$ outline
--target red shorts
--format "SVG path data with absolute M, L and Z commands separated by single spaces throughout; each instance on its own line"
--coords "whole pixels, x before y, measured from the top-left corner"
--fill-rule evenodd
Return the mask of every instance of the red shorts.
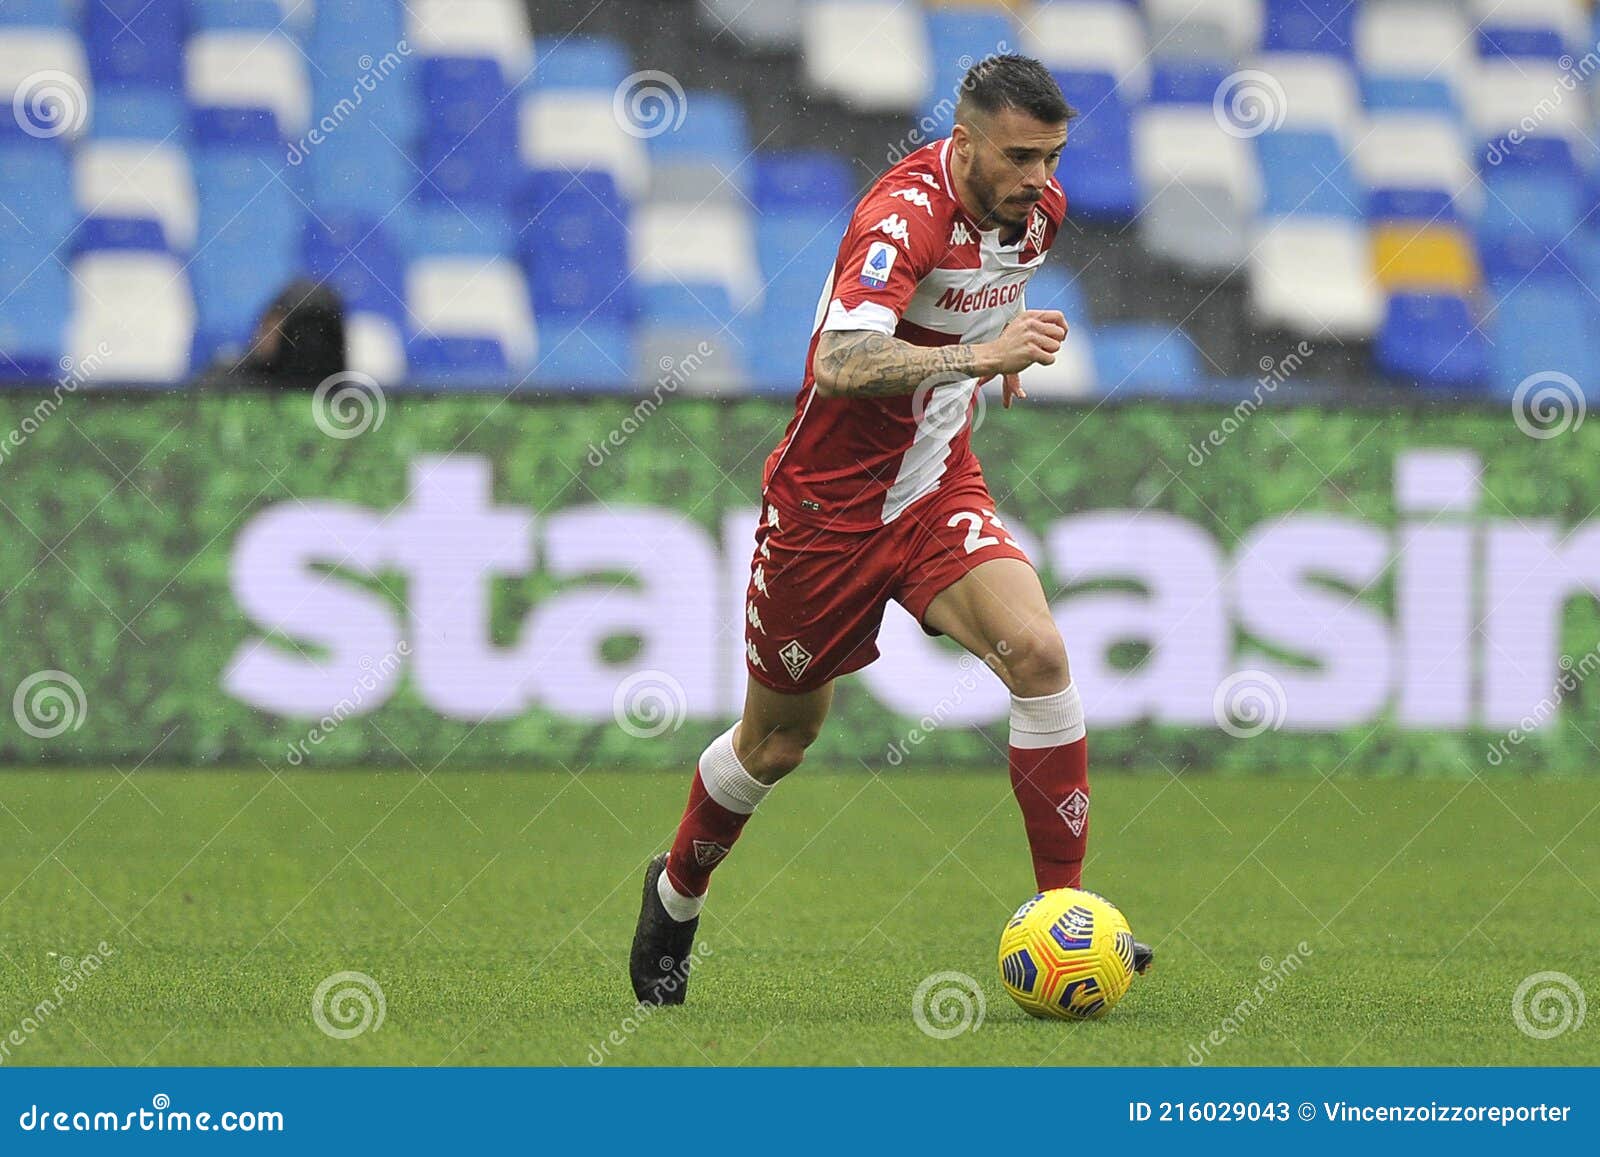
M 751 677 L 776 692 L 808 692 L 873 662 L 879 656 L 876 639 L 885 606 L 892 598 L 921 622 L 932 599 L 979 565 L 1001 557 L 1030 561 L 996 515 L 994 504 L 980 475 L 915 501 L 896 521 L 869 531 L 838 531 L 821 528 L 768 504 L 758 533 L 746 608 L 746 658 Z

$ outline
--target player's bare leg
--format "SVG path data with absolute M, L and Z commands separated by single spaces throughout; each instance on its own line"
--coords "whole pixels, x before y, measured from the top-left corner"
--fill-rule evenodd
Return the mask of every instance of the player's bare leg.
M 927 625 L 953 638 L 995 670 L 1012 694 L 1009 764 L 1013 788 L 1022 811 L 1039 890 L 1079 886 L 1088 833 L 1089 793 L 1086 737 L 1081 699 L 1071 680 L 1066 651 L 1035 570 L 1021 559 L 1001 558 L 981 564 L 935 597 L 924 615 Z M 1135 968 L 1143 973 L 1153 961 L 1151 948 L 1135 943 Z
M 798 766 L 823 725 L 832 701 L 832 684 L 800 694 L 781 694 L 750 678 L 741 721 L 713 741 L 700 758 L 671 851 L 653 858 L 646 870 L 641 910 L 630 955 L 630 978 L 639 1001 L 678 1005 L 685 999 L 693 942 L 712 871 L 727 857 L 750 815 L 775 783 Z

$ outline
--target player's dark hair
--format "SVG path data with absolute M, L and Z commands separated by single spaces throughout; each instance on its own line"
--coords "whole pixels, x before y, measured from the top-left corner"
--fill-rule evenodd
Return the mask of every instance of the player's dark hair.
M 984 114 L 992 114 L 1007 108 L 1017 109 L 1044 123 L 1054 124 L 1068 121 L 1076 115 L 1048 70 L 1038 60 L 1018 54 L 986 56 L 971 67 L 962 81 L 957 106 L 957 120 L 963 120 L 974 110 Z

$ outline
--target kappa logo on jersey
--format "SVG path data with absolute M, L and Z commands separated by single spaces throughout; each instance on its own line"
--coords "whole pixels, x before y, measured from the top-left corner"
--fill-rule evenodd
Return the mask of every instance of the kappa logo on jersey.
M 897 255 L 896 248 L 886 242 L 874 241 L 870 247 L 861 269 L 859 280 L 862 285 L 875 289 L 882 289 L 887 283 Z
M 771 529 L 776 530 L 781 529 L 778 512 L 776 508 L 769 504 L 766 509 L 766 520 L 767 524 Z
M 920 180 L 930 187 L 936 190 L 942 189 L 932 174 L 919 172 L 908 174 Z
M 1024 240 L 1023 249 L 1031 249 L 1042 252 L 1044 248 L 1044 237 L 1047 220 L 1044 214 L 1036 208 L 1031 215 Z
M 811 661 L 813 656 L 796 640 L 792 640 L 779 651 L 779 657 L 793 680 L 798 682 Z
M 766 632 L 758 611 L 754 603 L 751 602 L 747 604 L 747 622 L 765 636 Z
M 1089 807 L 1089 796 L 1081 789 L 1076 789 L 1056 808 L 1074 837 L 1081 837 L 1085 829 Z
M 895 191 L 889 194 L 893 197 L 903 199 L 912 205 L 924 208 L 931 217 L 933 213 L 930 197 L 926 191 L 908 188 Z
M 768 593 L 765 575 L 763 566 L 758 564 L 754 569 L 752 575 L 752 582 L 757 591 L 765 597 Z
M 971 244 L 975 239 L 965 222 L 957 220 L 954 224 L 948 244 L 953 247 Z
M 700 840 L 693 840 L 693 850 L 696 862 L 701 868 L 710 868 L 726 857 L 731 852 L 729 848 L 710 841 Z
M 892 213 L 874 227 L 874 231 L 880 231 L 903 244 L 909 244 L 909 230 L 908 223 L 896 213 Z
M 767 670 L 766 666 L 753 642 L 747 640 L 747 659 L 750 666 L 763 671 Z

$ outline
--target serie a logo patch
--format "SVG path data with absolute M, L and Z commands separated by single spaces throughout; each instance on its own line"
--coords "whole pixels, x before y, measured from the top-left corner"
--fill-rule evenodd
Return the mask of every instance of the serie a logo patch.
M 882 288 L 887 284 L 897 253 L 895 247 L 887 242 L 875 241 L 870 246 L 862 267 L 859 280 L 862 285 L 874 289 Z

